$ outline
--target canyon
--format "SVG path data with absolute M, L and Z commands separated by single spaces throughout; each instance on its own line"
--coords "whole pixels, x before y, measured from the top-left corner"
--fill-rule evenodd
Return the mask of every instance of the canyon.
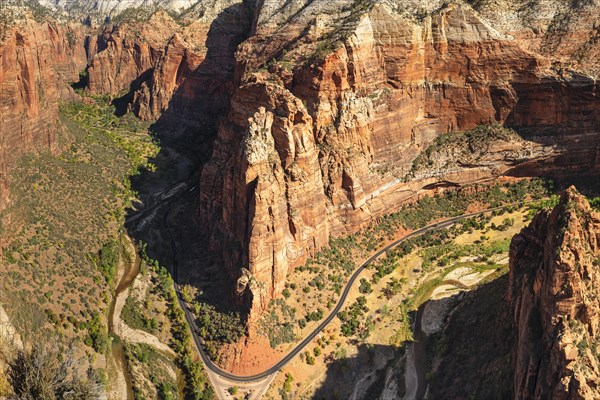
M 22 154 L 43 150 L 54 151 L 58 148 L 58 113 L 59 101 L 71 100 L 77 96 L 68 83 L 78 80 L 78 73 L 85 69 L 87 61 L 84 49 L 82 32 L 76 27 L 67 26 L 52 22 L 38 23 L 30 19 L 26 18 L 1 32 L 2 36 L 0 43 L 0 129 L 2 136 L 0 147 L 0 210 L 8 200 L 8 170 Z
M 401 0 L 283 1 L 221 0 L 199 1 L 113 2 L 43 1 L 48 13 L 43 18 L 18 4 L 0 10 L 4 23 L 0 29 L 0 211 L 12 203 L 8 177 L 15 162 L 24 154 L 59 153 L 62 148 L 60 106 L 68 102 L 112 101 L 119 117 L 130 113 L 149 123 L 154 134 L 164 141 L 193 140 L 207 144 L 202 149 L 188 148 L 199 155 L 193 172 L 194 208 L 190 217 L 206 247 L 228 279 L 226 298 L 244 315 L 246 339 L 226 350 L 237 355 L 224 358 L 229 368 L 264 342 L 257 338 L 257 323 L 275 300 L 281 298 L 291 275 L 335 239 L 365 229 L 380 218 L 426 196 L 476 184 L 489 185 L 499 180 L 543 176 L 557 178 L 596 177 L 600 170 L 600 98 L 597 2 L 483 0 L 459 2 Z M 553 212 L 543 211 L 511 243 L 507 309 L 515 326 L 512 362 L 515 398 L 597 398 L 598 368 L 594 345 L 598 334 L 597 263 L 600 217 L 575 189 L 568 189 Z M 139 17 L 124 12 L 138 8 L 147 10 Z
M 203 2 L 203 10 L 184 14 L 181 24 L 161 10 L 147 20 L 104 27 L 96 36 L 89 29 L 63 28 L 45 21 L 41 32 L 47 32 L 48 45 L 35 52 L 23 43 L 35 23 L 30 19 L 9 31 L 3 50 L 4 92 L 3 122 L 6 133 L 3 168 L 7 169 L 13 157 L 40 146 L 55 148 L 58 101 L 76 95 L 66 83 L 77 81 L 86 64 L 85 92 L 120 99 L 123 112 L 132 111 L 141 118 L 167 124 L 172 132 L 192 129 L 214 139 L 211 157 L 201 170 L 199 212 L 203 230 L 212 237 L 212 247 L 222 253 L 224 265 L 233 280 L 243 277 L 237 289 L 251 313 L 258 315 L 282 292 L 288 274 L 328 243 L 329 238 L 353 232 L 432 188 L 490 181 L 501 175 L 530 176 L 597 171 L 597 82 L 587 74 L 589 59 L 577 71 L 571 68 L 575 57 L 549 28 L 556 15 L 533 21 L 522 18 L 519 32 L 508 31 L 504 20 L 512 8 L 507 6 L 488 21 L 491 10 L 478 2 L 479 13 L 466 4 L 370 2 L 310 2 L 303 6 L 269 1 L 257 8 L 250 2 Z M 415 156 L 427 149 L 440 134 L 471 129 L 483 124 L 504 124 L 516 130 L 523 139 L 498 144 L 510 148 L 497 159 L 446 168 L 430 168 L 408 178 Z M 589 21 L 567 26 L 571 35 L 590 48 Z M 573 19 L 590 14 L 583 8 L 566 10 Z M 561 50 L 549 54 L 550 44 Z
M 552 59 L 526 45 L 497 30 L 466 4 L 453 4 L 424 11 L 421 19 L 397 10 L 391 2 L 351 2 L 333 5 L 315 1 L 302 8 L 270 2 L 259 11 L 255 34 L 241 45 L 237 53 L 240 81 L 231 101 L 231 109 L 220 125 L 211 160 L 202 168 L 200 219 L 213 235 L 215 247 L 222 246 L 225 265 L 234 279 L 245 268 L 238 292 L 247 287 L 251 313 L 259 313 L 285 288 L 285 276 L 328 243 L 329 238 L 353 232 L 422 193 L 423 189 L 491 181 L 501 175 L 534 176 L 545 174 L 573 174 L 598 170 L 598 139 L 596 129 L 598 118 L 597 82 L 592 77 L 554 66 Z M 482 124 L 504 124 L 516 130 L 526 140 L 503 145 L 514 148 L 496 161 L 421 172 L 417 179 L 405 180 L 416 154 L 425 151 L 439 134 L 470 129 Z M 272 9 L 279 10 L 276 19 L 266 13 Z M 322 11 L 318 18 L 311 19 L 315 9 Z

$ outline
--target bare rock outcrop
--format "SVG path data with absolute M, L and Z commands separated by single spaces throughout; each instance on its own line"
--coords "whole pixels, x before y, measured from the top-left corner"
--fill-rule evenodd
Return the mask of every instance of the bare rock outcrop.
M 103 33 L 90 42 L 89 51 L 91 60 L 88 70 L 89 75 L 87 89 L 91 93 L 128 97 L 128 107 L 141 118 L 147 120 L 170 119 L 170 121 L 195 126 L 215 126 L 218 116 L 226 111 L 234 88 L 235 50 L 240 42 L 246 38 L 251 27 L 252 15 L 250 7 L 241 1 L 205 2 L 199 10 L 195 7 L 177 21 L 163 10 L 153 14 L 148 20 L 140 22 L 127 21 L 104 29 Z
M 11 165 L 24 153 L 43 150 L 52 151 L 56 150 L 58 144 L 57 139 L 59 111 L 59 101 L 73 99 L 77 97 L 69 83 L 79 80 L 79 73 L 85 68 L 86 56 L 83 44 L 84 31 L 81 26 L 62 25 L 54 22 L 37 22 L 29 16 L 21 20 L 13 21 L 13 25 L 3 32 L 0 44 L 0 208 L 7 202 L 7 175 Z
M 427 187 L 491 181 L 501 175 L 535 176 L 542 172 L 570 173 L 597 171 L 599 137 L 594 127 L 600 122 L 598 83 L 589 76 L 553 69 L 551 60 L 526 48 L 506 32 L 497 30 L 467 4 L 432 4 L 428 9 L 414 1 L 346 2 L 290 2 L 266 1 L 257 10 L 251 37 L 240 45 L 237 54 L 237 89 L 233 95 L 230 111 L 221 123 L 211 159 L 202 172 L 199 210 L 203 226 L 212 234 L 215 245 L 221 247 L 226 267 L 233 279 L 239 278 L 240 268 L 247 268 L 264 288 L 260 297 L 279 295 L 291 270 L 328 243 L 329 237 L 355 231 L 373 218 L 392 211 Z M 525 137 L 496 143 L 495 149 L 506 156 L 486 156 L 484 163 L 459 164 L 453 169 L 420 175 L 419 179 L 405 180 L 418 154 L 425 151 L 440 134 L 471 129 L 483 124 L 508 124 Z M 266 117 L 262 136 L 276 149 L 266 157 L 243 157 L 244 149 L 258 122 Z M 260 312 L 266 301 L 252 302 L 252 311 Z
M 588 201 L 572 187 L 563 194 L 557 207 L 552 212 L 542 212 L 535 217 L 532 223 L 513 239 L 510 250 L 510 278 L 509 299 L 514 318 L 516 333 L 516 344 L 513 353 L 515 399 L 599 399 L 600 370 L 598 347 L 600 343 L 600 298 L 597 291 L 600 286 L 600 214 L 591 210 Z

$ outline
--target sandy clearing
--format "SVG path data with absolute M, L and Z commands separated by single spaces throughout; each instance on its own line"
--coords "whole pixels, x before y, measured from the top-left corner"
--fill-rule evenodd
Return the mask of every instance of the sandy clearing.
M 449 284 L 445 284 L 439 286 L 435 288 L 431 295 L 429 300 L 440 300 L 456 294 L 460 292 L 463 289 L 460 289 L 453 285 Z
M 109 379 L 110 385 L 107 395 L 109 400 L 120 400 L 127 399 L 128 397 L 127 383 L 123 370 L 126 366 L 120 365 L 120 361 L 114 357 L 109 357 L 110 369 L 108 370 L 113 372 L 109 374 L 110 381 Z
M 158 350 L 166 354 L 176 357 L 177 355 L 168 345 L 162 342 L 155 336 L 142 330 L 132 328 L 119 319 L 115 326 L 115 333 L 125 341 L 132 343 L 146 344 L 154 347 Z

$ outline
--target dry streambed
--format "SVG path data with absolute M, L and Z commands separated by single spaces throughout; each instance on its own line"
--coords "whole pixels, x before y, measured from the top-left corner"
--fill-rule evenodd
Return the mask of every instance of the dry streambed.
M 130 288 L 139 274 L 141 262 L 137 249 L 128 235 L 123 235 L 121 239 L 123 250 L 119 259 L 118 272 L 119 281 L 110 307 L 109 318 L 109 333 L 114 337 L 112 345 L 111 369 L 114 374 L 112 381 L 116 384 L 109 390 L 109 399 L 121 400 L 125 399 L 129 400 L 133 399 L 132 379 L 126 360 L 122 342 L 146 344 L 169 356 L 176 357 L 175 352 L 166 344 L 160 341 L 156 336 L 142 330 L 129 327 L 120 317 L 130 292 Z
M 423 396 L 426 390 L 426 354 L 425 341 L 426 337 L 441 330 L 447 317 L 461 299 L 456 295 L 475 286 L 485 278 L 496 271 L 491 270 L 482 272 L 474 271 L 467 267 L 461 267 L 447 274 L 441 284 L 432 288 L 429 298 L 417 311 L 413 334 L 414 340 L 408 344 L 406 352 L 405 383 L 405 400 L 414 400 Z

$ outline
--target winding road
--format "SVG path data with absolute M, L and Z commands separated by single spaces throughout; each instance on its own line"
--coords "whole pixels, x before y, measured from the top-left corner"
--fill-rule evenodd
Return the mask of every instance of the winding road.
M 426 226 L 411 233 L 387 245 L 372 256 L 356 269 L 348 281 L 335 307 L 323 321 L 306 337 L 278 362 L 268 369 L 260 373 L 249 376 L 239 376 L 226 371 L 218 367 L 207 355 L 203 349 L 203 340 L 197 333 L 194 317 L 183 300 L 179 285 L 175 282 L 175 286 L 179 303 L 184 312 L 188 325 L 190 326 L 195 345 L 202 360 L 208 370 L 213 373 L 232 382 L 239 383 L 248 383 L 262 380 L 276 373 L 286 365 L 296 356 L 334 319 L 344 306 L 348 296 L 352 287 L 363 271 L 383 254 L 397 246 L 402 242 L 421 235 L 432 230 L 448 227 L 458 221 L 509 207 L 511 205 L 506 205 L 477 212 L 458 216 Z M 177 282 L 175 273 L 174 280 Z

